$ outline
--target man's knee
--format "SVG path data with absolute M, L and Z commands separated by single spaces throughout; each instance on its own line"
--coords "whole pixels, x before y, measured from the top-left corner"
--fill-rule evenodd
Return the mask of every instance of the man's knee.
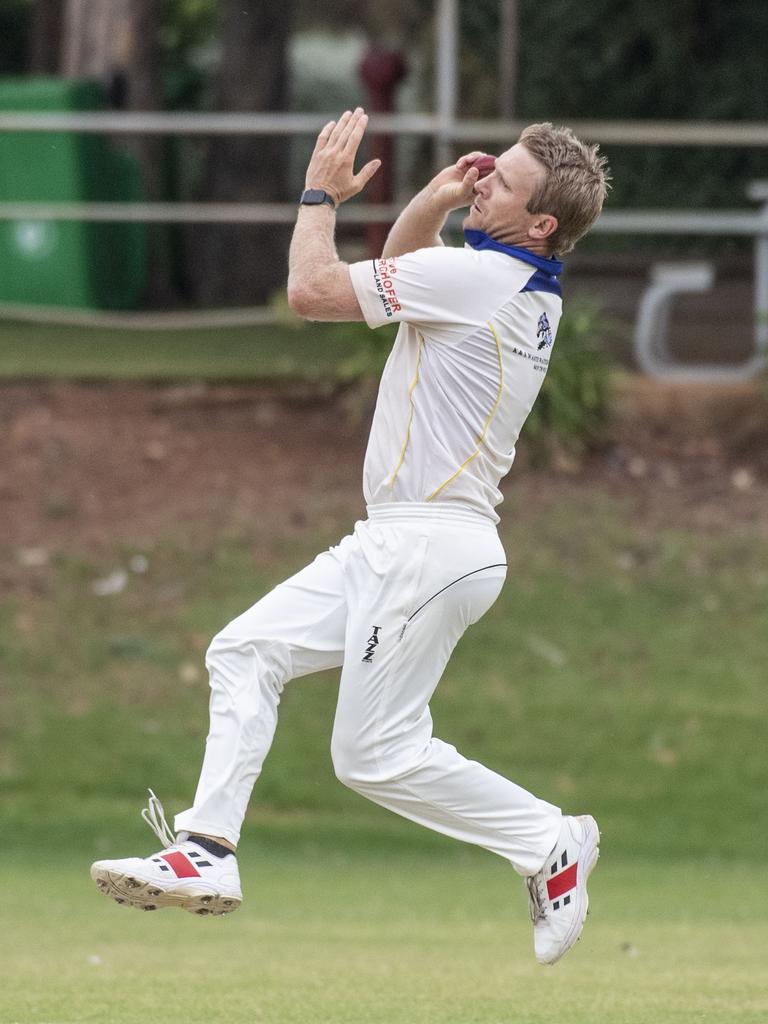
M 243 660 L 244 652 L 244 645 L 228 631 L 228 627 L 226 627 L 214 636 L 209 645 L 205 657 L 205 663 L 212 680 L 218 675 L 222 674 L 227 675 L 238 660 Z
M 282 692 L 285 683 L 290 677 L 290 655 L 284 645 L 264 637 L 243 638 L 226 627 L 212 639 L 207 650 L 205 660 L 212 688 L 252 688 L 255 682 L 259 686 L 268 686 L 278 694 Z
M 331 754 L 334 771 L 338 780 L 343 784 L 354 790 L 362 785 L 374 783 L 377 777 L 376 764 L 369 744 L 364 743 L 361 737 L 350 733 L 345 733 L 335 729 L 331 741 Z
M 393 746 L 391 742 L 385 744 L 373 734 L 364 735 L 343 732 L 335 728 L 331 743 L 331 755 L 335 773 L 338 780 L 353 790 L 370 790 L 389 783 L 407 774 L 413 765 L 406 746 Z
M 216 664 L 225 653 L 231 649 L 232 644 L 228 637 L 226 628 L 215 635 L 211 641 L 206 651 L 205 660 L 207 667 Z

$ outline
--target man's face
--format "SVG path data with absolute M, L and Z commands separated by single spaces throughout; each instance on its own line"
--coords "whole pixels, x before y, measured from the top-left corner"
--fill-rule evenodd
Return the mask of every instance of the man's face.
M 539 215 L 530 213 L 526 208 L 529 200 L 545 174 L 544 168 L 524 146 L 518 143 L 497 158 L 495 169 L 490 175 L 479 180 L 474 188 L 475 200 L 464 222 L 464 227 L 482 231 L 505 244 L 530 246 L 537 241 L 528 234 L 541 219 Z

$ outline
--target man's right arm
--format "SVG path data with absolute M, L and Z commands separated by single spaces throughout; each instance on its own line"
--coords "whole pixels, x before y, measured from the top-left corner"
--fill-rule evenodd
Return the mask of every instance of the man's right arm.
M 408 205 L 401 213 L 390 231 L 382 254 L 384 258 L 395 257 L 424 248 L 443 246 L 440 234 L 449 212 L 471 204 L 475 185 L 479 177 L 479 171 L 471 163 L 482 153 L 474 152 L 461 157 L 456 164 L 441 171 Z

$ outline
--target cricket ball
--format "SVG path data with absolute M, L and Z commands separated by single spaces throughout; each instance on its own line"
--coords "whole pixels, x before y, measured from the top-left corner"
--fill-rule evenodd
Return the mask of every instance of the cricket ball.
M 496 157 L 489 155 L 482 155 L 474 160 L 471 165 L 479 170 L 479 178 L 483 178 L 493 172 L 495 168 Z

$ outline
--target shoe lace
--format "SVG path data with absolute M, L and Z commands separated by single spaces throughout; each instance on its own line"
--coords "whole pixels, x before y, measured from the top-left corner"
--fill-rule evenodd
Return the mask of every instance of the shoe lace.
M 148 806 L 141 811 L 141 816 L 154 832 L 165 848 L 175 845 L 176 839 L 167 822 L 162 804 L 150 788 Z
M 546 898 L 544 888 L 544 880 L 540 872 L 525 879 L 528 891 L 529 901 L 529 910 L 532 922 L 535 924 L 546 919 Z

